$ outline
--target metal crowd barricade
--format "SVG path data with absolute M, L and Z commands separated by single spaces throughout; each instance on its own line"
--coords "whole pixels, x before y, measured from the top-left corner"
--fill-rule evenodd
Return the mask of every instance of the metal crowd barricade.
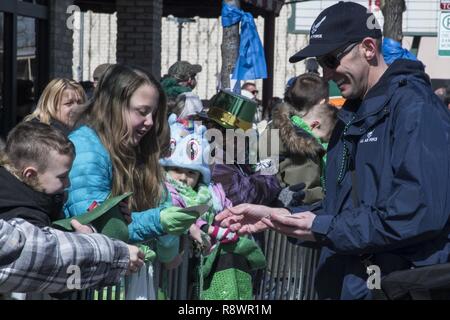
M 262 272 L 255 296 L 255 300 L 308 300 L 317 299 L 313 285 L 313 281 L 320 251 L 291 244 L 286 237 L 273 231 L 266 231 L 263 250 L 266 256 L 267 266 Z M 153 265 L 155 290 L 161 289 L 166 292 L 165 299 L 174 300 L 186 300 L 190 298 L 190 283 L 189 273 L 193 268 L 190 264 L 191 241 L 184 235 L 181 245 L 184 252 L 182 264 L 176 269 L 169 271 L 162 268 L 161 264 L 156 261 Z M 118 285 L 104 288 L 100 290 L 91 289 L 75 292 L 71 295 L 61 298 L 65 300 L 125 300 L 125 279 Z M 39 295 L 30 296 L 31 299 L 41 299 Z
M 317 299 L 314 288 L 314 280 L 315 272 L 320 252 L 316 249 L 307 248 L 291 244 L 287 239 L 287 237 L 273 231 L 268 231 L 265 233 L 264 248 L 264 252 L 266 256 L 267 266 L 262 275 L 255 298 L 258 300 L 312 300 Z
M 153 276 L 156 295 L 158 298 L 158 291 L 162 289 L 167 296 L 164 298 L 171 300 L 184 300 L 188 299 L 188 295 L 189 283 L 188 284 L 189 260 L 190 242 L 187 237 L 183 236 L 181 241 L 182 249 L 185 253 L 183 256 L 183 261 L 178 268 L 170 271 L 163 269 L 162 265 L 158 262 L 154 262 L 153 267 L 154 272 Z M 99 290 L 89 289 L 76 292 L 63 299 L 72 300 L 125 300 L 126 294 L 125 278 L 121 280 L 121 283 L 115 286 L 106 287 Z
M 177 268 L 171 271 L 163 270 L 160 263 L 155 264 L 154 272 L 155 288 L 161 288 L 167 295 L 166 299 L 173 300 L 187 300 L 189 297 L 189 271 L 190 269 L 189 260 L 191 249 L 191 242 L 187 236 L 183 236 L 180 242 L 183 253 L 184 252 L 182 264 Z

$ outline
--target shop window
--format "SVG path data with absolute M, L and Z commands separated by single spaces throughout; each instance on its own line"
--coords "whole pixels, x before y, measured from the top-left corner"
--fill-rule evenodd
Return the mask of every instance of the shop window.
M 17 121 L 20 121 L 31 112 L 35 104 L 36 97 L 35 96 L 36 91 L 37 71 L 36 46 L 36 19 L 22 16 L 18 16 L 17 23 Z

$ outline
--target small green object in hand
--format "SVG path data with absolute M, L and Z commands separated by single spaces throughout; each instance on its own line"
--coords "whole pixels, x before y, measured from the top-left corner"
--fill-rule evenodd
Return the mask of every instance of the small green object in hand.
M 170 207 L 165 209 L 161 211 L 160 218 L 161 224 L 163 229 L 167 234 L 179 236 L 189 229 L 189 228 L 196 220 L 199 216 L 208 211 L 209 207 L 208 205 L 197 205 L 199 206 L 187 207 L 188 208 Z
M 144 262 L 147 263 L 151 263 L 155 260 L 156 256 L 156 254 L 149 246 L 144 244 L 140 244 L 138 247 L 144 254 Z

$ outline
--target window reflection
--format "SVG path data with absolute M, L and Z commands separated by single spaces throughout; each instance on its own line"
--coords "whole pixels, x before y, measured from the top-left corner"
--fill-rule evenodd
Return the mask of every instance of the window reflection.
M 36 20 L 33 18 L 18 16 L 17 21 L 17 121 L 20 121 L 31 112 L 35 104 L 35 85 L 37 78 L 36 43 Z

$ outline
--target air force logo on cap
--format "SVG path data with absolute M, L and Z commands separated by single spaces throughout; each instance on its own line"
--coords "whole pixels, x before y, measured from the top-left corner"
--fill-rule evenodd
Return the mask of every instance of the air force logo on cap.
M 310 31 L 310 34 L 311 38 L 321 38 L 322 36 L 321 34 L 315 35 L 315 34 L 320 26 L 325 20 L 328 17 L 324 16 L 320 21 L 313 25 Z

